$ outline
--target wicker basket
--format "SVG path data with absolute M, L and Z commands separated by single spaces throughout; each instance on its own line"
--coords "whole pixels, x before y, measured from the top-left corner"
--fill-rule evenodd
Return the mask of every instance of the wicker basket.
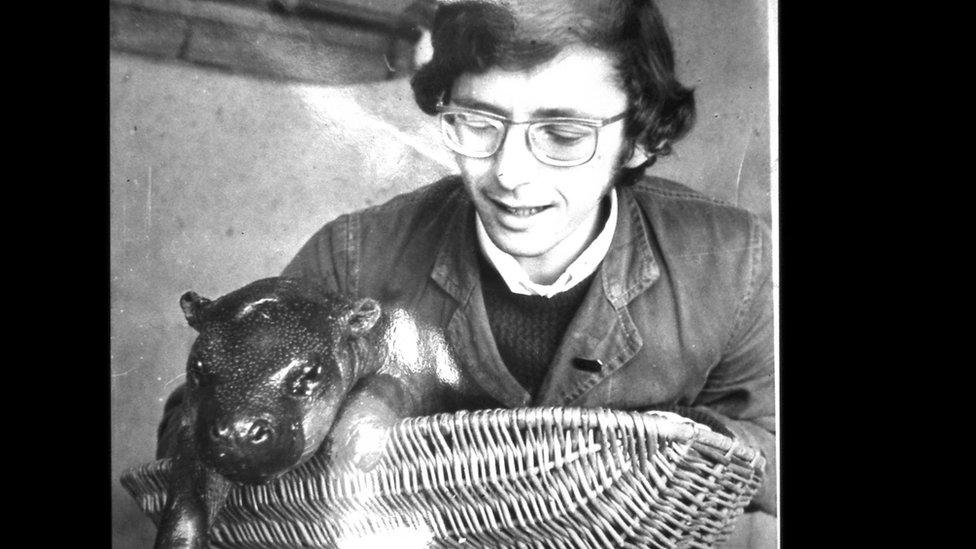
M 710 547 L 727 538 L 740 514 L 761 484 L 765 458 L 757 451 L 689 420 L 670 414 L 572 408 L 522 408 L 440 414 L 403 420 L 396 426 L 381 462 L 369 473 L 333 471 L 320 455 L 268 485 L 234 487 L 210 534 L 216 547 L 365 547 L 393 545 L 397 549 L 423 547 Z M 164 504 L 170 460 L 162 460 L 127 470 L 120 480 L 144 511 L 157 523 Z

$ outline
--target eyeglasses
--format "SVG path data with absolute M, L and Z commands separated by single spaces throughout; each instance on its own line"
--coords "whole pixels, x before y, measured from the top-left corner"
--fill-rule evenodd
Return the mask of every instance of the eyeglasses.
M 593 119 L 564 117 L 542 118 L 517 121 L 492 113 L 460 107 L 439 104 L 437 108 L 440 118 L 442 135 L 447 146 L 457 153 L 474 158 L 486 158 L 495 154 L 504 142 L 510 125 L 527 124 L 526 139 L 527 147 L 540 162 L 553 166 L 568 167 L 584 164 L 594 157 L 597 146 L 599 129 L 624 117 L 627 111 L 605 119 Z

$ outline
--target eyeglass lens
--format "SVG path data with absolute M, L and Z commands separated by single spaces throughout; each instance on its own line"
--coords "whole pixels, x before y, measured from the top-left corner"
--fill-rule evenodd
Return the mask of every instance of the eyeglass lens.
M 547 122 L 543 121 L 530 124 L 528 130 L 528 141 L 531 149 L 541 161 L 568 162 L 587 161 L 595 150 L 597 129 L 591 126 L 566 122 Z M 452 149 L 462 154 L 478 158 L 485 158 L 495 153 L 506 135 L 506 125 L 501 121 L 472 113 L 445 113 L 441 116 L 443 133 Z

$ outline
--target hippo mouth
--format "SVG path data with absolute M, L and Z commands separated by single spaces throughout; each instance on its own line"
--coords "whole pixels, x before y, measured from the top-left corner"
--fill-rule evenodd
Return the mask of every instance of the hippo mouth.
M 217 468 L 217 472 L 234 483 L 251 485 L 264 484 L 274 480 L 280 477 L 290 469 L 285 469 L 278 471 L 266 471 L 247 469 L 225 469 Z
M 252 427 L 236 429 L 204 426 L 198 433 L 197 446 L 198 452 L 203 462 L 217 473 L 234 482 L 248 484 L 261 484 L 275 479 L 296 466 L 301 459 L 304 446 L 300 429 L 283 428 L 281 424 L 273 425 L 266 421 L 268 425 L 259 430 Z
M 275 456 L 259 456 L 230 454 L 219 451 L 215 454 L 211 453 L 204 458 L 214 470 L 226 478 L 236 483 L 249 484 L 262 484 L 274 480 L 295 467 L 299 463 L 298 456 L 291 452 L 283 452 Z

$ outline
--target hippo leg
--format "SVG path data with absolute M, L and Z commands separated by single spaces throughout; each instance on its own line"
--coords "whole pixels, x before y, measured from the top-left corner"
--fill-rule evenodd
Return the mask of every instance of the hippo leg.
M 396 422 L 406 416 L 409 409 L 408 395 L 400 382 L 390 375 L 380 374 L 365 378 L 351 391 L 345 402 L 331 433 L 331 455 L 334 466 L 343 468 L 350 465 L 363 471 L 371 470 L 380 459 L 391 429 Z
M 166 505 L 160 518 L 154 549 L 207 549 L 209 545 L 209 529 L 226 498 L 231 483 L 221 475 L 202 466 L 192 453 L 191 438 L 183 432 L 180 438 L 180 451 L 174 460 L 171 473 Z

